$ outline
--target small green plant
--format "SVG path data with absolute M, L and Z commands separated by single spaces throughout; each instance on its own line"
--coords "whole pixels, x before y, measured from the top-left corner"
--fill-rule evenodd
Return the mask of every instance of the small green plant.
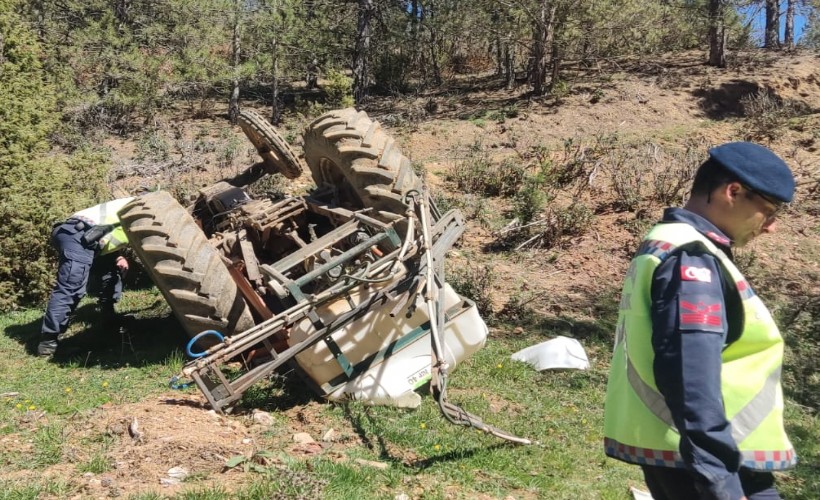
M 275 458 L 273 454 L 270 452 L 262 450 L 263 451 L 258 451 L 249 456 L 243 455 L 235 455 L 228 459 L 225 464 L 225 469 L 241 468 L 245 472 L 255 472 L 260 473 L 265 472 Z
M 799 290 L 782 308 L 778 316 L 777 321 L 783 331 L 788 332 L 786 339 L 786 351 L 784 361 L 784 390 L 789 397 L 808 408 L 820 408 L 820 374 L 817 369 L 817 360 L 820 356 L 820 294 L 806 290 Z
M 653 192 L 651 199 L 665 206 L 681 204 L 692 183 L 696 171 L 702 159 L 702 147 L 701 143 L 687 142 L 687 146 L 681 154 L 674 154 L 663 156 L 659 154 L 654 156 L 656 158 L 661 157 L 663 161 L 656 161 L 652 166 L 652 184 Z M 650 147 L 657 148 L 654 144 Z
M 551 85 L 551 90 L 550 95 L 555 98 L 559 100 L 569 95 L 571 88 L 568 82 L 560 80 Z
M 84 473 L 88 472 L 96 474 L 103 473 L 111 469 L 111 463 L 104 453 L 96 453 L 91 459 L 86 462 L 79 464 L 77 468 L 79 472 Z
M 554 162 L 551 161 L 546 150 L 542 147 L 537 148 L 535 154 L 543 165 L 549 161 L 548 182 L 558 188 L 574 186 L 578 192 L 589 185 L 590 179 L 607 160 L 607 157 L 611 150 L 617 146 L 619 139 L 616 135 L 597 135 L 593 144 L 589 145 L 571 138 L 566 139 L 563 144 L 562 157 Z
M 496 163 L 491 159 L 489 153 L 481 141 L 477 140 L 469 146 L 463 159 L 457 163 L 453 171 L 449 174 L 448 179 L 455 182 L 461 191 L 466 193 L 479 194 L 490 196 L 511 196 L 519 190 L 526 176 L 526 166 L 521 162 L 510 157 Z
M 499 109 L 486 112 L 484 116 L 486 119 L 494 121 L 498 123 L 503 123 L 509 118 L 516 118 L 519 114 L 519 110 L 515 104 L 510 104 L 503 107 Z
M 537 299 L 541 298 L 541 294 L 534 293 L 524 289 L 519 289 L 514 293 L 504 305 L 497 315 L 499 320 L 506 321 L 516 324 L 524 324 L 531 323 L 535 317 L 536 313 L 531 307 L 531 303 Z
M 537 215 L 541 213 L 546 203 L 551 202 L 554 198 L 554 194 L 552 190 L 548 185 L 549 163 L 542 163 L 541 167 L 537 173 L 533 175 L 528 175 L 524 180 L 523 184 L 513 199 L 513 213 L 521 225 L 527 224 L 534 220 Z
M 487 194 L 505 196 L 503 197 L 511 196 L 518 192 L 522 186 L 527 176 L 526 166 L 521 161 L 511 158 L 505 158 L 498 166 L 485 191 Z
M 165 365 L 171 373 L 179 373 L 186 361 L 185 357 L 181 350 L 175 349 L 171 352 L 170 352 L 164 362 Z
M 217 162 L 220 169 L 228 169 L 232 167 L 235 160 L 239 157 L 242 150 L 246 143 L 234 134 L 224 132 L 229 132 L 229 129 L 224 129 L 221 138 L 221 147 L 218 148 Z
M 461 192 L 470 193 L 483 192 L 484 184 L 491 168 L 491 162 L 488 153 L 480 140 L 477 140 L 468 147 L 464 158 L 457 162 L 452 172 L 448 175 L 448 179 L 454 181 Z
M 33 461 L 35 466 L 40 467 L 44 467 L 58 463 L 63 459 L 63 447 L 65 440 L 65 430 L 61 425 L 55 424 L 51 424 L 37 430 L 34 436 L 34 451 Z
M 315 100 L 301 99 L 297 97 L 295 105 L 297 111 L 302 117 L 309 118 L 321 115 L 326 111 L 327 107 L 323 104 Z
M 563 246 L 570 238 L 581 236 L 591 227 L 594 216 L 593 211 L 581 202 L 574 202 L 567 207 L 551 206 L 543 218 L 533 223 L 515 226 L 499 235 L 495 243 L 502 248 L 509 248 L 516 244 L 516 249 L 528 247 L 551 248 Z
M 486 198 L 482 196 L 473 194 L 467 194 L 455 197 L 452 202 L 454 207 L 460 208 L 464 216 L 469 220 L 473 220 L 477 222 L 482 226 L 486 227 L 490 225 L 492 212 Z
M 352 91 L 353 80 L 342 72 L 334 69 L 327 71 L 326 81 L 323 87 L 327 96 L 327 104 L 331 107 L 350 107 L 354 105 L 354 99 Z
M 636 211 L 643 198 L 643 191 L 646 184 L 645 180 L 646 170 L 644 166 L 634 162 L 630 162 L 626 156 L 618 153 L 613 153 L 608 168 L 612 187 L 616 195 L 616 200 L 615 205 L 617 209 L 628 211 Z
M 142 134 L 137 143 L 135 159 L 139 161 L 166 161 L 170 156 L 171 145 L 159 131 L 155 130 L 149 130 Z
M 454 197 L 446 194 L 440 191 L 435 191 L 432 196 L 434 204 L 438 208 L 439 212 L 443 214 L 456 207 L 457 203 Z
M 492 267 L 488 265 L 478 266 L 467 263 L 466 265 L 457 267 L 451 270 L 447 277 L 450 284 L 458 293 L 472 299 L 475 303 L 480 313 L 486 318 L 490 318 L 493 314 L 492 293 L 496 283 L 496 276 Z
M 563 209 L 557 209 L 553 211 L 556 221 L 556 235 L 559 237 L 574 237 L 584 235 L 592 224 L 594 217 L 593 211 L 583 203 L 576 202 Z
M 746 138 L 751 140 L 756 139 L 772 139 L 778 136 L 783 127 L 787 125 L 791 118 L 804 114 L 808 111 L 803 104 L 781 98 L 767 89 L 762 89 L 755 93 L 742 97 L 740 101 L 746 121 L 744 128 L 746 132 Z

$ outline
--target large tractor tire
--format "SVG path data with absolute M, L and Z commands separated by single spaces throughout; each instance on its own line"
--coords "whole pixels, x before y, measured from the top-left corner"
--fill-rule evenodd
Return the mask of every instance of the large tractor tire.
M 251 110 L 241 111 L 238 120 L 238 124 L 262 158 L 267 171 L 273 173 L 278 172 L 290 179 L 298 178 L 302 172 L 302 166 L 297 156 L 288 144 L 268 121 L 256 112 Z
M 217 251 L 209 242 L 190 214 L 168 192 L 158 191 L 141 196 L 130 202 L 119 211 L 120 220 L 131 245 L 155 284 L 159 288 L 188 335 L 192 337 L 206 330 L 215 330 L 227 336 L 240 332 L 253 326 L 254 322 L 249 308 Z M 205 348 L 213 344 L 213 336 L 208 336 L 198 343 Z
M 373 208 L 381 219 L 391 220 L 404 215 L 406 210 L 405 195 L 412 190 L 421 191 L 422 183 L 413 170 L 410 160 L 403 155 L 393 139 L 383 132 L 379 123 L 370 119 L 365 112 L 358 112 L 352 108 L 327 112 L 309 125 L 304 134 L 304 146 L 305 160 L 318 187 L 327 184 L 337 187 L 341 199 L 358 208 Z

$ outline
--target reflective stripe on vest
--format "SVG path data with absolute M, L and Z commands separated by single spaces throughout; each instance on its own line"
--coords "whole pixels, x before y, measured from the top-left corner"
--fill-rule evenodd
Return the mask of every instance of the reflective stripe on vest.
M 603 438 L 606 455 L 632 463 L 677 468 L 685 468 L 685 463 L 679 452 L 666 450 L 662 451 L 626 445 L 610 438 Z M 794 466 L 797 458 L 793 449 L 783 451 L 741 451 L 742 460 L 741 465 L 746 468 L 760 470 L 783 470 Z
M 82 210 L 72 215 L 71 218 L 75 218 L 86 221 L 90 221 L 92 225 L 103 224 L 114 224 L 119 223 L 118 211 L 135 197 L 128 197 L 113 200 Z M 116 227 L 113 231 L 103 236 L 100 240 L 100 254 L 103 255 L 111 253 L 128 244 L 128 239 L 121 227 Z
M 768 413 L 774 408 L 776 401 L 776 390 L 780 380 L 781 368 L 779 367 L 768 376 L 763 387 L 746 406 L 730 419 L 733 439 L 738 443 L 742 441 L 754 430 L 758 427 Z M 627 363 L 627 376 L 632 388 L 641 400 L 653 414 L 666 424 L 677 430 L 668 407 L 663 396 L 657 391 L 653 389 L 640 378 L 631 361 Z
M 619 307 L 619 317 L 615 333 L 615 347 L 608 384 L 605 411 L 605 450 L 607 455 L 633 463 L 683 468 L 684 462 L 679 452 L 680 436 L 663 397 L 656 388 L 654 379 L 651 312 L 650 308 L 652 277 L 659 264 L 682 245 L 697 244 L 718 259 L 724 276 L 735 283 L 734 291 L 730 289 L 725 293 L 738 293 L 743 309 L 744 326 L 740 338 L 724 348 L 721 386 L 726 414 L 732 429 L 732 435 L 741 453 L 743 466 L 755 469 L 772 470 L 785 469 L 795 464 L 796 457 L 784 429 L 782 420 L 783 400 L 780 384 L 783 344 L 782 339 L 768 311 L 728 256 L 691 226 L 680 223 L 665 223 L 655 226 L 640 246 L 628 269 Z
M 135 197 L 127 197 L 113 200 L 84 209 L 72 215 L 73 218 L 77 218 L 83 220 L 90 220 L 94 225 L 101 224 L 109 224 L 119 222 L 118 211 Z

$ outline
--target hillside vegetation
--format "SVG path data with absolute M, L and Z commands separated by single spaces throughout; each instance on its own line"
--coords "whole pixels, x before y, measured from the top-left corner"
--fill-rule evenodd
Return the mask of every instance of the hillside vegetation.
M 683 203 L 694 171 L 709 147 L 730 140 L 760 141 L 785 158 L 798 176 L 797 196 L 778 221 L 777 234 L 760 237 L 736 257 L 755 288 L 774 313 L 786 339 L 787 426 L 801 459 L 798 468 L 777 477 L 788 498 L 818 498 L 820 358 L 820 135 L 820 59 L 809 47 L 790 51 L 753 49 L 751 35 L 731 8 L 724 13 L 728 45 L 727 68 L 708 66 L 708 2 L 474 1 L 468 10 L 458 1 L 356 2 L 103 1 L 27 2 L 0 0 L 0 211 L 6 223 L 0 226 L 0 357 L 0 498 L 128 497 L 133 498 L 395 498 L 402 494 L 415 498 L 628 498 L 630 486 L 643 487 L 638 470 L 604 458 L 601 448 L 602 405 L 621 280 L 638 241 L 666 206 Z M 294 148 L 300 150 L 302 128 L 324 110 L 354 104 L 382 123 L 435 192 L 439 208 L 459 207 L 468 219 L 468 231 L 448 258 L 448 281 L 477 302 L 491 327 L 489 346 L 455 372 L 450 396 L 489 422 L 541 441 L 535 447 L 507 447 L 490 438 L 447 425 L 428 397 L 418 411 L 320 403 L 292 376 L 276 377 L 249 392 L 234 416 L 214 417 L 196 390 L 170 391 L 166 382 L 182 365 L 183 333 L 157 291 L 135 265 L 120 311 L 134 316 L 127 336 L 103 330 L 90 299 L 83 302 L 69 332 L 83 355 L 49 362 L 34 357 L 42 305 L 52 283 L 56 259 L 47 242 L 51 224 L 77 209 L 143 187 L 168 190 L 184 203 L 200 188 L 256 162 L 257 153 L 230 119 L 237 104 L 271 117 Z M 589 372 L 538 373 L 508 360 L 511 352 L 559 335 L 581 339 L 593 365 Z M 302 193 L 313 186 L 308 174 L 291 183 L 272 175 L 253 187 L 254 192 Z M 553 44 L 539 45 L 545 25 L 533 21 L 544 6 L 554 7 Z M 191 473 L 181 484 L 161 484 L 173 466 L 183 466 Z M 538 48 L 548 55 L 538 89 L 531 61 Z M 305 67 L 315 58 L 319 68 L 317 88 L 305 85 Z M 126 430 L 135 417 L 143 426 L 145 441 L 135 443 Z M 319 446 L 292 443 L 294 433 L 312 434 Z M 270 413 L 274 421 L 261 424 L 251 417 L 259 409 Z M 358 28 L 372 14 L 367 47 Z M 321 441 L 331 428 L 337 437 Z

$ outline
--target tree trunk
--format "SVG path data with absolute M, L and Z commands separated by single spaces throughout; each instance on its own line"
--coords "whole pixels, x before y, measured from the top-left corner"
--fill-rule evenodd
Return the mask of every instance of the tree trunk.
M 593 22 L 590 20 L 584 20 L 582 24 L 583 28 L 582 33 L 583 40 L 581 52 L 581 63 L 589 67 L 592 49 L 591 41 L 595 27 Z
M 547 93 L 551 93 L 555 88 L 556 84 L 560 81 L 560 67 L 562 58 L 558 38 L 553 33 L 551 48 L 550 67 L 551 65 L 551 75 L 550 82 L 547 88 Z
M 495 51 L 495 56 L 496 68 L 495 72 L 496 76 L 500 76 L 504 74 L 505 61 L 504 60 L 505 55 L 504 53 L 504 49 L 502 45 L 501 37 L 497 34 L 496 35 L 493 44 L 493 48 Z
M 240 92 L 239 85 L 240 45 L 240 18 L 241 0 L 235 0 L 234 6 L 235 10 L 234 14 L 232 48 L 232 60 L 233 72 L 232 91 L 229 106 L 229 118 L 231 123 L 235 125 L 237 121 L 240 112 L 239 101 L 239 96 Z
M 796 0 L 788 0 L 785 21 L 784 43 L 787 50 L 793 50 L 795 46 L 794 22 L 795 10 L 795 4 Z
M 764 48 L 773 50 L 779 48 L 779 0 L 766 0 L 765 7 L 765 25 Z
M 368 63 L 370 49 L 371 35 L 371 22 L 374 12 L 374 5 L 373 0 L 358 0 L 358 11 L 357 30 L 354 53 L 353 68 L 353 89 L 354 99 L 356 104 L 361 104 L 365 98 L 367 93 Z
M 420 58 L 419 54 L 420 38 L 419 34 L 420 30 L 421 14 L 419 0 L 412 0 L 411 7 L 411 54 L 411 60 L 414 67 L 417 67 Z
M 552 4 L 551 0 L 541 0 L 538 18 L 534 20 L 534 44 L 532 52 L 533 60 L 531 72 L 531 81 L 533 88 L 533 93 L 538 96 L 543 95 L 546 91 L 545 83 L 549 60 L 548 49 L 552 48 L 554 33 L 554 23 L 557 6 Z
M 271 96 L 272 103 L 271 106 L 271 123 L 278 126 L 281 120 L 282 113 L 279 96 L 279 83 L 278 74 L 279 68 L 278 45 L 277 37 L 274 37 L 272 51 L 272 73 Z
M 506 83 L 506 87 L 509 91 L 514 87 L 515 81 L 515 74 L 514 63 L 515 56 L 509 40 L 505 40 L 503 46 L 505 79 Z
M 441 73 L 438 61 L 438 43 L 439 43 L 435 17 L 437 13 L 435 9 L 435 2 L 431 0 L 429 7 L 429 15 L 430 19 L 427 25 L 430 31 L 430 44 L 429 49 L 430 59 L 430 63 L 432 71 L 432 76 L 434 85 L 438 86 L 442 84 L 442 80 Z
M 725 30 L 723 4 L 723 0 L 710 0 L 709 5 L 709 48 L 710 46 L 708 65 L 721 68 L 726 67 L 725 46 Z

